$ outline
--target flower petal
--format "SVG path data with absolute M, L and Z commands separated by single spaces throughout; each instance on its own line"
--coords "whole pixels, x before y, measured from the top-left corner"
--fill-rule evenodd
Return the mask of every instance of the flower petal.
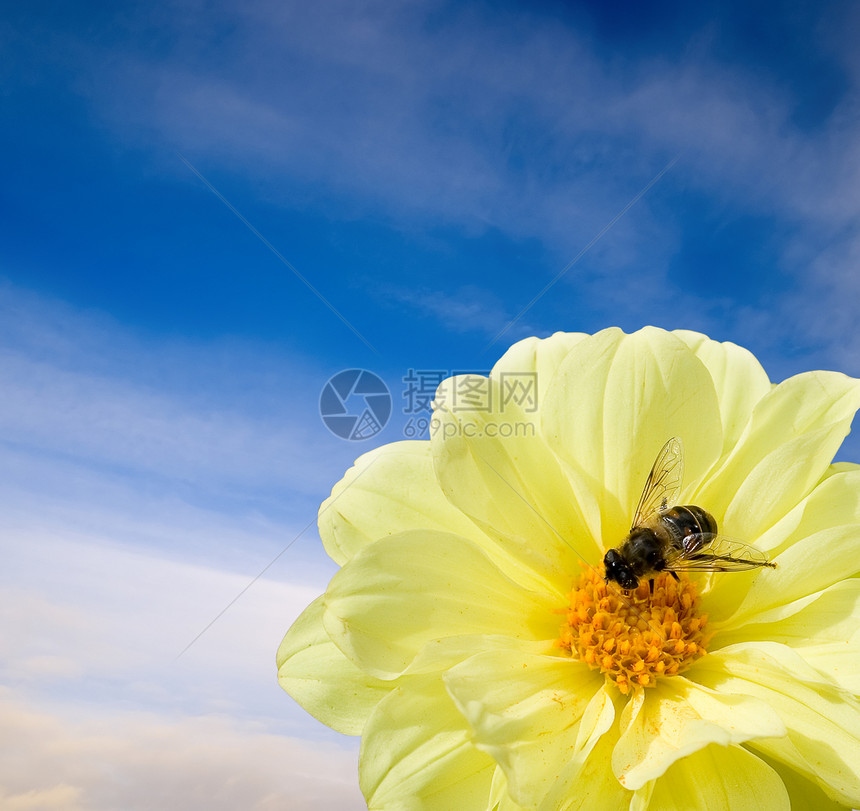
M 829 473 L 815 488 L 775 525 L 758 539 L 757 545 L 766 550 L 778 553 L 802 541 L 818 531 L 852 525 L 860 525 L 860 468 L 833 471 L 834 465 L 828 469 Z
M 493 777 L 497 767 L 492 758 L 472 745 L 465 721 L 449 698 L 439 675 L 409 676 L 380 702 L 368 721 L 363 734 L 359 765 L 360 783 L 370 811 L 449 811 L 454 808 L 466 811 L 487 811 Z
M 320 535 L 327 552 L 334 561 L 342 565 L 361 549 L 373 541 L 403 531 L 424 528 L 458 533 L 483 544 L 488 540 L 467 517 L 449 503 L 440 489 L 434 471 L 429 441 L 401 441 L 377 448 L 359 457 L 320 508 L 318 522 Z
M 750 618 L 746 623 L 737 624 L 730 621 L 717 631 L 709 646 L 712 651 L 734 644 L 765 640 L 789 646 L 814 668 L 834 680 L 849 692 L 860 693 L 860 580 L 851 578 L 837 583 L 824 590 Z
M 497 651 L 509 651 L 512 647 L 535 654 L 543 654 L 550 650 L 557 653 L 554 647 L 554 641 L 542 640 L 531 642 L 513 639 L 513 637 L 493 634 L 467 634 L 431 640 L 424 645 L 404 672 L 408 675 L 415 674 L 441 673 L 481 652 Z
M 325 630 L 338 647 L 363 670 L 379 678 L 389 679 L 401 674 L 428 640 L 467 634 L 501 634 L 529 640 L 554 638 L 557 634 L 557 599 L 522 587 L 500 571 L 481 549 L 465 538 L 443 532 L 417 531 L 384 538 L 364 548 L 334 576 L 326 593 Z
M 542 574 L 562 594 L 569 588 L 571 573 L 578 570 L 581 559 L 592 564 L 600 560 L 600 552 L 580 513 L 571 487 L 557 460 L 516 402 L 504 402 L 499 382 L 474 375 L 451 378 L 438 387 L 431 431 L 431 441 L 438 481 L 450 502 L 472 518 L 483 531 L 497 540 L 508 553 L 523 561 L 527 569 Z M 472 389 L 483 392 L 474 405 L 463 400 Z
M 611 769 L 611 754 L 617 740 L 619 707 L 621 701 L 619 692 L 605 682 L 589 703 L 580 725 L 580 730 L 592 730 L 590 737 L 580 736 L 586 744 L 577 748 L 576 755 L 569 760 L 560 771 L 557 779 L 539 807 L 538 811 L 589 811 L 598 808 L 602 811 L 628 811 L 632 793 L 621 786 Z M 598 717 L 596 722 L 589 719 L 590 715 Z
M 718 458 L 722 445 L 721 419 L 713 380 L 705 367 L 684 342 L 667 332 L 649 327 L 629 336 L 616 329 L 605 330 L 576 344 L 563 361 L 545 399 L 542 416 L 543 433 L 552 448 L 586 479 L 599 501 L 604 523 L 602 530 L 604 546 L 615 546 L 626 535 L 647 477 L 659 450 L 673 436 L 681 436 L 685 446 L 686 484 L 693 485 Z
M 316 718 L 339 732 L 352 735 L 360 735 L 366 720 L 376 705 L 391 690 L 391 684 L 371 677 L 356 667 L 332 642 L 324 630 L 322 619 L 325 605 L 323 594 L 308 606 L 288 631 L 278 650 L 277 661 L 279 683 L 304 709 Z
M 479 653 L 450 669 L 444 679 L 450 694 L 472 728 L 476 745 L 491 755 L 504 771 L 512 799 L 520 805 L 534 807 L 542 800 L 565 765 L 580 755 L 583 749 L 589 750 L 611 724 L 614 716 L 611 706 L 594 708 L 588 718 L 591 727 L 586 729 L 580 724 L 593 696 L 604 688 L 605 678 L 581 663 L 564 657 L 533 653 L 527 649 L 512 646 L 507 650 L 495 650 Z
M 835 462 L 829 466 L 822 478 L 822 481 L 830 476 L 841 473 L 860 470 L 860 464 L 848 462 Z
M 840 690 L 807 665 L 798 655 L 785 646 L 774 643 L 758 642 L 735 645 L 715 652 L 696 662 L 688 673 L 691 678 L 729 695 L 754 696 L 767 703 L 783 719 L 788 735 L 751 741 L 747 746 L 783 763 L 814 781 L 832 798 L 857 808 L 860 803 L 860 700 Z
M 623 786 L 634 790 L 659 777 L 677 760 L 693 753 L 712 743 L 724 745 L 740 743 L 754 738 L 784 734 L 785 730 L 779 718 L 764 702 L 746 696 L 726 695 L 694 683 L 683 677 L 679 676 L 657 682 L 655 687 L 635 692 L 621 716 L 621 735 L 612 757 L 613 770 Z
M 860 660 L 860 642 L 856 630 L 853 637 L 846 641 L 817 644 L 813 643 L 793 646 L 794 650 L 809 664 L 822 674 L 829 677 L 843 689 L 855 695 L 860 695 L 860 670 L 857 665 Z
M 535 374 L 537 388 L 536 411 L 533 416 L 537 416 L 545 398 L 547 390 L 561 363 L 574 346 L 590 336 L 583 333 L 571 333 L 557 332 L 548 338 L 540 339 L 532 337 L 519 341 L 510 348 L 493 367 L 490 376 L 502 382 L 506 378 L 515 382 L 515 376 Z
M 507 791 L 507 782 L 504 776 L 504 772 L 497 766 L 494 776 L 488 808 L 491 811 L 523 811 L 522 807 L 514 802 Z
M 778 773 L 760 758 L 739 746 L 721 746 L 712 744 L 672 764 L 663 777 L 641 791 L 650 795 L 647 804 L 641 807 L 655 811 L 687 811 L 692 808 L 708 809 L 712 811 L 789 811 L 792 807 L 788 792 Z
M 723 430 L 723 454 L 728 453 L 738 441 L 746 426 L 756 403 L 770 391 L 771 384 L 766 373 L 753 354 L 731 342 L 717 342 L 700 333 L 684 330 L 676 330 L 671 333 L 684 341 L 706 367 L 712 378 L 718 399 Z
M 846 806 L 836 801 L 823 792 L 821 788 L 796 771 L 784 764 L 767 757 L 759 752 L 758 756 L 767 763 L 780 777 L 788 792 L 793 809 L 815 809 L 815 811 L 846 811 Z
M 753 541 L 786 514 L 808 494 L 824 475 L 842 441 L 849 431 L 851 421 L 860 404 L 860 381 L 832 372 L 810 372 L 793 377 L 774 387 L 756 406 L 746 430 L 732 453 L 718 471 L 714 472 L 696 496 L 716 517 L 721 529 L 728 535 Z
M 760 538 L 757 545 L 764 549 L 778 552 L 772 558 L 777 565 L 776 569 L 763 571 L 749 578 L 734 574 L 719 581 L 708 596 L 708 609 L 713 619 L 731 627 L 774 607 L 786 604 L 821 590 L 860 570 L 860 561 L 857 556 L 858 538 L 860 534 L 860 470 L 831 475 L 815 488 L 812 493 Z

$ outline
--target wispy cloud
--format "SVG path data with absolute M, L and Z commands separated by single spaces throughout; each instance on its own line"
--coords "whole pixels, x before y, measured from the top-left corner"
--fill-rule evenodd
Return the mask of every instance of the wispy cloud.
M 2 612 L 5 631 L 0 650 L 0 667 L 4 683 L 45 698 L 62 683 L 64 697 L 105 708 L 131 705 L 205 713 L 228 709 L 242 717 L 264 719 L 269 729 L 304 722 L 303 715 L 286 702 L 276 684 L 274 657 L 278 641 L 294 618 L 325 588 L 326 575 L 303 570 L 299 583 L 278 582 L 296 578 L 287 563 L 277 565 L 261 579 L 177 662 L 175 657 L 256 574 L 178 562 L 152 548 L 144 552 L 105 539 L 82 539 L 40 532 L 3 531 L 4 561 Z
M 432 318 L 441 328 L 456 333 L 474 332 L 490 337 L 504 327 L 514 316 L 506 312 L 502 303 L 494 292 L 476 285 L 466 285 L 454 290 L 442 291 L 423 286 L 412 288 L 394 285 L 376 286 L 375 295 L 383 306 L 407 307 Z M 534 326 L 524 322 L 512 330 L 511 341 L 540 333 Z
M 91 88 L 92 102 L 122 137 L 139 145 L 179 147 L 206 164 L 214 163 L 254 182 L 277 205 L 323 204 L 340 216 L 373 215 L 407 229 L 430 222 L 475 232 L 496 227 L 513 238 L 533 239 L 546 246 L 547 282 L 672 155 L 683 155 L 659 189 L 629 213 L 561 289 L 570 300 L 600 303 L 644 276 L 671 298 L 679 291 L 667 270 L 689 231 L 713 227 L 671 201 L 700 195 L 740 216 L 764 216 L 783 223 L 786 237 L 771 261 L 780 279 L 767 303 L 726 308 L 703 291 L 685 291 L 702 317 L 701 327 L 756 343 L 747 325 L 765 319 L 778 329 L 777 347 L 790 340 L 813 358 L 819 330 L 804 319 L 780 330 L 794 314 L 791 286 L 805 299 L 816 286 L 808 250 L 826 251 L 839 266 L 856 254 L 855 238 L 843 238 L 860 217 L 860 130 L 856 117 L 857 59 L 841 33 L 857 14 L 842 4 L 821 16 L 811 39 L 823 59 L 844 75 L 846 89 L 812 127 L 798 123 L 797 110 L 806 101 L 777 75 L 726 55 L 724 21 L 705 23 L 675 55 L 607 57 L 606 46 L 587 31 L 526 10 L 491 16 L 472 5 L 427 25 L 437 8 L 434 3 L 308 7 L 258 2 L 241 10 L 213 6 L 207 25 L 230 19 L 235 32 L 215 62 L 206 55 L 207 31 L 178 18 L 158 18 L 172 32 L 176 49 L 156 63 L 143 54 L 112 54 L 111 84 Z M 412 292 L 412 306 L 436 312 L 454 331 L 492 316 L 494 295 L 502 312 L 519 308 L 489 282 L 467 277 L 462 286 L 487 303 L 481 313 L 463 314 L 462 298 Z M 617 324 L 643 311 L 640 296 L 615 299 L 610 315 Z M 840 338 L 825 337 L 836 358 Z M 839 305 L 839 297 L 827 295 L 825 308 Z M 522 287 L 521 307 L 535 292 Z
M 177 811 L 234 811 L 239 808 L 257 811 L 357 811 L 366 807 L 357 788 L 357 761 L 355 749 L 268 734 L 257 726 L 217 716 L 179 718 L 150 713 L 121 712 L 109 717 L 82 719 L 21 700 L 13 691 L 0 692 L 0 725 L 4 730 L 0 768 L 0 806 L 11 811 L 32 811 L 49 808 L 59 811 L 142 811 L 154 808 Z
M 137 501 L 136 517 L 150 523 L 158 513 L 145 504 L 173 505 L 169 513 L 199 514 L 203 510 L 254 520 L 282 533 L 284 520 L 305 524 L 338 475 L 357 453 L 332 438 L 318 419 L 318 393 L 330 371 L 315 368 L 313 361 L 294 352 L 221 340 L 198 342 L 138 335 L 96 314 L 83 314 L 57 302 L 43 300 L 8 286 L 0 289 L 0 380 L 4 393 L 0 406 L 0 434 L 5 440 L 7 461 L 14 457 L 16 474 L 7 481 L 20 492 L 29 486 L 36 496 L 76 500 L 79 507 L 101 500 L 100 513 Z
M 154 549 L 140 551 L 104 538 L 83 538 L 4 526 L 0 539 L 5 552 L 0 588 L 0 621 L 5 629 L 0 645 L 0 681 L 7 686 L 0 705 L 4 734 L 0 771 L 0 795 L 2 807 L 111 808 L 278 808 L 359 808 L 354 749 L 342 750 L 325 741 L 336 740 L 287 698 L 276 683 L 275 649 L 286 628 L 324 586 L 327 576 L 305 578 L 304 586 L 262 578 L 177 662 L 174 657 L 250 579 L 243 573 L 178 562 Z M 277 566 L 268 574 L 293 579 L 287 567 Z M 26 753 L 25 761 L 15 766 L 17 754 Z
M 0 680 L 29 700 L 77 705 L 79 713 L 106 713 L 127 708 L 189 716 L 222 713 L 259 722 L 266 731 L 316 736 L 316 724 L 283 695 L 276 682 L 274 654 L 282 634 L 307 603 L 322 591 L 335 566 L 322 558 L 313 521 L 318 504 L 357 452 L 336 445 L 322 462 L 311 434 L 318 421 L 315 398 L 303 405 L 304 392 L 286 391 L 295 380 L 271 387 L 286 371 L 258 354 L 252 369 L 241 349 L 224 349 L 215 357 L 203 347 L 162 340 L 148 342 L 108 321 L 6 287 L 0 300 L 4 310 L 0 364 L 4 395 L 0 410 L 0 538 L 4 563 L 0 581 L 0 612 L 5 631 L 0 646 Z M 311 529 L 181 659 L 174 658 L 309 523 Z M 5 805 L 46 802 L 79 800 L 88 809 L 97 805 L 62 785 L 34 783 L 49 795 L 9 794 Z M 312 380 L 308 367 L 293 363 L 298 378 Z M 249 396 L 249 380 L 263 396 Z M 235 362 L 236 375 L 219 376 Z
M 122 59 L 114 93 L 96 98 L 104 113 L 128 126 L 146 118 L 148 136 L 186 144 L 255 175 L 266 168 L 386 198 L 389 211 L 445 213 L 447 221 L 493 221 L 512 233 L 564 233 L 623 188 L 635 189 L 659 155 L 696 155 L 697 173 L 686 181 L 760 197 L 808 212 L 809 190 L 851 189 L 854 170 L 841 173 L 821 147 L 852 148 L 851 95 L 847 94 L 818 132 L 804 131 L 791 124 L 795 100 L 778 82 L 716 56 L 717 33 L 705 27 L 680 58 L 642 58 L 633 75 L 608 65 L 596 41 L 547 17 L 522 11 L 513 18 L 485 16 L 474 6 L 432 28 L 425 23 L 435 4 L 357 7 L 343 3 L 310 9 L 257 2 L 241 12 L 215 7 L 213 19 L 230 18 L 239 31 L 216 65 L 205 58 L 168 60 L 156 66 L 141 59 Z M 173 23 L 177 51 L 201 33 Z M 137 114 L 123 101 L 127 84 L 144 91 L 134 96 Z M 849 49 L 832 42 L 835 57 L 850 60 Z M 569 217 L 579 199 L 581 218 Z

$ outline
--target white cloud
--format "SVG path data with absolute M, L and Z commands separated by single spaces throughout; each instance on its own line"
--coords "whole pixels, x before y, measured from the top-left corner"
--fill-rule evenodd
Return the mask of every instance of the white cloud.
M 204 345 L 139 336 L 95 313 L 84 314 L 6 286 L 0 290 L 0 374 L 4 395 L 0 410 L 0 544 L 4 550 L 0 584 L 0 681 L 10 689 L 1 716 L 0 807 L 17 809 L 250 808 L 342 809 L 364 807 L 357 789 L 356 748 L 306 714 L 277 684 L 275 654 L 282 637 L 299 613 L 324 589 L 336 566 L 323 558 L 314 526 L 317 506 L 358 451 L 323 434 L 313 396 L 308 407 L 295 383 L 315 380 L 311 363 L 252 348 Z M 279 560 L 274 560 L 307 524 L 309 530 Z M 329 444 L 316 443 L 313 426 Z M 271 561 L 265 576 L 253 579 Z
M 0 435 L 15 439 L 16 447 L 51 453 L 95 465 L 113 465 L 118 474 L 138 473 L 209 485 L 214 489 L 291 490 L 315 494 L 331 480 L 333 469 L 320 467 L 320 443 L 330 439 L 317 415 L 317 397 L 326 376 L 295 353 L 288 358 L 262 347 L 245 347 L 214 341 L 209 344 L 139 337 L 100 316 L 79 314 L 59 303 L 39 300 L 10 287 L 0 289 L 0 311 L 4 317 L 0 355 Z
M 107 809 L 343 809 L 364 807 L 357 788 L 356 748 L 308 716 L 277 684 L 275 652 L 291 622 L 324 588 L 335 566 L 324 562 L 315 535 L 314 475 L 327 476 L 316 460 L 300 468 L 312 447 L 300 416 L 287 415 L 277 431 L 265 403 L 244 404 L 241 390 L 253 373 L 241 367 L 238 394 L 227 385 L 203 414 L 193 383 L 217 378 L 205 348 L 142 341 L 109 321 L 4 288 L 0 370 L 4 394 L 0 410 L 0 544 L 4 550 L 0 584 L 0 680 L 7 688 L 0 710 L 0 807 L 76 811 Z M 274 478 L 288 504 L 278 511 L 255 495 L 264 477 Z M 304 523 L 311 523 L 308 534 L 247 589 L 260 569 L 288 544 Z M 342 473 L 347 461 L 331 458 L 326 461 L 337 468 L 320 490 Z M 226 505 L 217 498 L 223 491 L 244 489 Z M 178 654 L 206 629 L 179 659 Z
M 268 576 L 259 579 L 177 660 L 179 654 L 253 579 L 255 572 L 238 573 L 176 562 L 151 550 L 145 553 L 105 541 L 83 541 L 34 533 L 10 535 L 6 531 L 3 540 L 5 550 L 0 603 L 4 633 L 0 648 L 1 681 L 45 698 L 62 686 L 63 694 L 91 705 L 178 709 L 201 712 L 224 711 L 243 718 L 268 719 L 267 728 L 284 730 L 297 724 L 306 730 L 317 728 L 277 686 L 274 656 L 281 638 L 300 611 L 325 588 L 326 578 L 320 574 L 293 585 L 271 579 L 290 570 L 288 557 L 274 565 Z
M 252 581 L 252 573 L 241 574 L 173 561 L 154 550 L 143 552 L 102 539 L 77 539 L 32 531 L 11 533 L 3 526 L 4 567 L 0 580 L 0 680 L 7 688 L 0 701 L 0 804 L 3 808 L 110 809 L 120 808 L 209 809 L 255 808 L 340 809 L 363 807 L 357 790 L 356 749 L 305 714 L 277 684 L 275 653 L 283 634 L 301 611 L 325 587 L 325 575 L 299 586 L 271 579 L 287 570 L 286 559 L 257 581 L 177 660 L 177 655 Z
M 254 725 L 214 716 L 192 718 L 130 712 L 118 713 L 106 718 L 81 719 L 21 701 L 14 693 L 7 691 L 0 695 L 0 726 L 4 731 L 0 752 L 0 806 L 11 811 L 99 811 L 164 809 L 170 811 L 234 811 L 241 808 L 256 811 L 356 811 L 366 807 L 357 788 L 356 749 L 267 734 Z
M 317 506 L 357 452 L 351 448 L 320 455 L 300 412 L 284 415 L 284 426 L 276 426 L 277 412 L 252 394 L 250 406 L 242 400 L 255 373 L 245 365 L 201 407 L 197 382 L 205 389 L 219 377 L 205 348 L 144 342 L 108 321 L 4 288 L 0 300 L 6 318 L 0 321 L 0 376 L 4 393 L 0 407 L 0 542 L 4 550 L 0 598 L 0 673 L 3 681 L 40 700 L 60 692 L 69 702 L 201 713 L 226 712 L 236 717 L 266 719 L 268 731 L 313 730 L 319 728 L 277 686 L 274 658 L 280 640 L 295 617 L 323 589 L 336 567 L 322 553 L 314 526 Z M 293 545 L 177 662 L 174 657 L 292 541 Z M 270 369 L 258 358 L 257 374 L 264 380 Z M 312 374 L 298 366 L 305 381 Z
M 175 558 L 228 562 L 244 570 L 257 569 L 305 529 L 299 548 L 319 547 L 314 524 L 317 507 L 361 450 L 331 436 L 319 420 L 317 398 L 327 374 L 294 352 L 288 357 L 268 347 L 214 341 L 207 344 L 135 334 L 97 313 L 85 313 L 5 285 L 0 288 L 0 502 L 6 531 L 41 531 L 73 539 L 93 537 L 166 550 Z M 310 558 L 323 559 L 319 549 Z

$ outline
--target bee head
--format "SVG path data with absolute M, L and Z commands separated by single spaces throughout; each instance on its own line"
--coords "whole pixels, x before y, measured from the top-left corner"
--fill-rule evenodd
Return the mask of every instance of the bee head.
M 640 583 L 628 564 L 616 549 L 611 549 L 606 552 L 604 559 L 605 579 L 607 583 L 611 580 L 617 582 L 622 589 L 636 589 Z

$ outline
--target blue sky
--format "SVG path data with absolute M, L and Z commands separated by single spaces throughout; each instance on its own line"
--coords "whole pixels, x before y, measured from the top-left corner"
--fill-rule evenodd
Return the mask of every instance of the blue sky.
M 362 808 L 354 773 L 355 743 L 328 733 L 296 707 L 274 682 L 273 653 L 285 628 L 332 575 L 313 526 L 317 507 L 359 452 L 403 437 L 402 378 L 410 370 L 486 370 L 511 342 L 527 335 L 650 324 L 698 330 L 752 349 L 775 381 L 814 367 L 860 374 L 860 105 L 860 9 L 853 3 L 618 3 L 261 2 L 78 3 L 37 2 L 7 9 L 1 22 L 0 235 L 0 532 L 5 642 L 0 643 L 0 715 L 36 752 L 28 769 L 0 765 L 0 800 L 24 803 L 23 796 L 63 810 L 152 807 L 152 776 L 169 774 L 158 807 L 184 808 L 296 808 Z M 394 394 L 394 417 L 381 434 L 361 444 L 331 436 L 317 414 L 320 390 L 334 372 L 357 367 L 376 371 Z M 178 661 L 174 657 L 296 537 L 288 551 Z M 841 458 L 860 459 L 858 439 L 850 437 Z M 524 313 L 524 308 L 581 253 L 581 257 Z

